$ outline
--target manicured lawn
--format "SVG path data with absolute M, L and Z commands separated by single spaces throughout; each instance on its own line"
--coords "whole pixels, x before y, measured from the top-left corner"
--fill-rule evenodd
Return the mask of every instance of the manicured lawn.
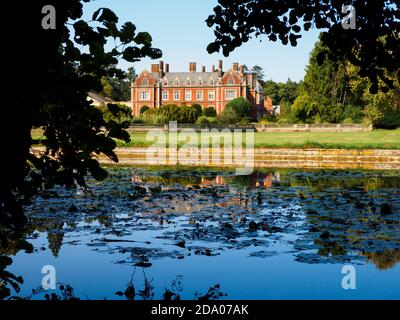
M 266 133 L 255 133 L 254 147 L 296 148 L 324 148 L 355 149 L 400 149 L 400 129 L 395 130 L 375 130 L 371 132 L 288 132 Z M 145 147 L 150 146 L 154 143 L 152 140 L 146 141 L 147 132 L 135 132 L 131 134 L 131 140 L 128 144 L 121 141 L 117 141 L 118 147 Z M 42 135 L 40 130 L 33 130 L 32 135 L 33 139 L 40 139 Z M 179 145 L 184 144 L 181 141 Z M 213 137 L 217 137 L 214 133 Z M 195 136 L 194 139 L 199 138 Z
M 400 129 L 395 130 L 375 130 L 371 132 L 290 132 L 264 133 L 255 133 L 254 138 L 255 138 L 254 145 L 256 147 L 296 148 L 328 148 L 351 149 L 400 149 Z M 131 147 L 135 146 L 140 147 L 150 146 L 153 142 L 151 140 L 146 142 L 146 133 L 141 132 L 131 133 L 131 142 L 126 144 L 123 142 L 117 142 L 120 147 Z

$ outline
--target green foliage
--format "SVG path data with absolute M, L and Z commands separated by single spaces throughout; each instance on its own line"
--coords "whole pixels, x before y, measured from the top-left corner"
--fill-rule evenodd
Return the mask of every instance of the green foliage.
M 318 107 L 316 103 L 311 100 L 310 96 L 306 93 L 304 93 L 298 97 L 291 108 L 291 115 L 296 119 L 300 120 L 301 122 L 308 123 L 312 122 L 313 118 L 317 115 L 318 111 Z
M 256 65 L 252 67 L 251 71 L 255 73 L 257 78 L 259 81 L 263 81 L 263 80 L 265 77 L 264 69 L 261 67 L 257 65 Z
M 130 86 L 132 82 L 136 79 L 137 75 L 135 69 L 131 66 L 126 73 L 122 73 L 120 77 L 102 77 L 101 82 L 103 87 L 102 94 L 107 97 L 115 101 L 130 101 Z
M 364 115 L 362 108 L 359 106 L 355 106 L 350 104 L 345 106 L 342 114 L 341 115 L 341 122 L 345 124 L 357 123 L 361 123 Z
M 242 117 L 238 123 L 241 124 L 250 124 L 251 120 L 250 117 L 243 117 L 243 119 Z
M 328 49 L 318 42 L 311 54 L 304 81 L 300 88 L 300 95 L 295 101 L 290 109 L 290 116 L 287 111 L 282 112 L 282 117 L 293 118 L 295 122 L 313 123 L 370 123 L 379 128 L 394 128 L 400 126 L 400 85 L 394 74 L 386 74 L 385 77 L 393 80 L 393 88 L 387 92 L 379 92 L 375 94 L 371 94 L 368 89 L 372 84 L 368 79 L 363 78 L 359 75 L 360 69 L 351 64 L 349 61 L 333 61 L 327 58 L 320 64 L 318 64 L 318 58 L 321 52 L 325 52 L 329 55 Z
M 226 106 L 223 112 L 219 115 L 218 119 L 219 121 L 220 122 L 224 124 L 235 124 L 239 122 L 241 118 L 241 115 L 233 108 L 229 108 Z
M 102 112 L 104 121 L 107 123 L 111 121 L 113 121 L 119 124 L 123 124 L 125 122 L 131 122 L 132 118 L 132 113 L 131 109 L 127 106 L 123 104 L 112 104 L 110 103 L 106 105 L 108 106 L 100 107 L 96 107 Z
M 196 119 L 200 117 L 203 113 L 202 106 L 198 104 L 194 104 L 190 107 L 196 110 L 196 116 L 195 114 Z
M 245 117 L 249 115 L 250 111 L 252 105 L 251 104 L 247 99 L 243 97 L 239 97 L 231 101 L 226 105 L 224 110 L 229 109 L 231 109 L 235 110 L 240 117 Z
M 200 105 L 187 106 L 168 105 L 158 108 L 153 108 L 146 111 L 142 114 L 143 118 L 146 123 L 153 124 L 165 124 L 171 121 L 176 121 L 179 123 L 195 123 L 199 116 L 201 116 Z
M 114 138 L 129 141 L 129 134 L 124 130 L 128 124 L 124 122 L 119 123 L 110 118 L 106 121 L 101 111 L 87 101 L 87 92 L 100 92 L 106 79 L 124 79 L 124 73 L 115 67 L 121 58 L 133 63 L 145 57 L 156 59 L 162 56 L 161 51 L 152 47 L 149 37 L 144 41 L 144 35 L 136 32 L 133 24 L 125 24 L 122 28 L 118 28 L 118 18 L 111 10 L 104 8 L 97 10 L 89 22 L 82 20 L 82 9 L 84 0 L 57 1 L 57 30 L 44 30 L 37 22 L 38 15 L 42 9 L 45 1 L 34 1 L 24 5 L 24 12 L 20 12 L 21 24 L 13 36 L 12 44 L 19 62 L 14 65 L 14 72 L 19 73 L 23 70 L 40 79 L 40 87 L 25 88 L 23 95 L 13 94 L 17 113 L 9 119 L 20 119 L 13 125 L 13 143 L 5 146 L 10 156 L 4 165 L 9 173 L 2 178 L 2 188 L 0 196 L 0 220 L 10 225 L 18 225 L 24 221 L 21 209 L 16 201 L 16 197 L 29 199 L 42 189 L 58 185 L 72 186 L 77 184 L 85 187 L 85 177 L 90 174 L 97 179 L 104 179 L 108 174 L 97 162 L 97 155 L 104 154 L 113 161 L 118 162 L 114 149 L 116 145 Z M 32 152 L 30 132 L 33 127 L 43 128 L 45 138 L 43 142 L 45 150 L 40 153 Z M 36 54 L 34 61 L 22 57 L 22 53 L 26 54 L 27 46 Z M 23 43 L 14 39 L 25 39 Z M 116 44 L 110 48 L 107 43 Z
M 285 100 L 281 100 L 280 105 L 280 117 L 286 118 L 284 117 L 290 117 L 291 115 L 291 104 L 289 101 Z
M 141 107 L 140 110 L 140 115 L 141 115 L 145 114 L 143 113 L 150 109 L 150 107 L 146 105 L 145 105 Z
M 309 31 L 313 25 L 316 29 L 323 29 L 321 40 L 327 51 L 321 51 L 317 58 L 319 65 L 328 57 L 331 61 L 350 61 L 360 69 L 360 75 L 369 79 L 371 83 L 370 92 L 376 94 L 380 88 L 383 92 L 389 88 L 393 89 L 393 78 L 388 77 L 388 73 L 396 73 L 400 79 L 400 48 L 399 44 L 400 38 L 400 13 L 398 0 L 377 1 L 363 0 L 354 0 L 350 3 L 357 9 L 357 30 L 343 30 L 343 20 L 342 7 L 344 1 L 331 0 L 321 1 L 310 0 L 294 1 L 273 1 L 266 0 L 261 3 L 254 0 L 220 1 L 214 8 L 214 12 L 206 21 L 209 28 L 214 27 L 215 41 L 207 46 L 208 53 L 221 52 L 226 56 L 245 43 L 253 36 L 266 35 L 269 40 L 274 42 L 279 40 L 283 45 L 290 44 L 296 46 L 304 31 Z
M 243 97 L 239 97 L 229 102 L 225 107 L 223 111 L 220 115 L 218 120 L 222 123 L 229 124 L 234 124 L 239 122 L 242 118 L 250 116 L 249 115 L 251 107 L 251 103 L 246 99 Z
M 209 121 L 207 117 L 205 116 L 201 116 L 197 119 L 196 124 L 202 125 L 200 124 L 209 124 Z
M 206 117 L 216 117 L 217 114 L 215 108 L 211 107 L 208 107 L 204 109 L 202 115 Z
M 264 91 L 265 95 L 271 98 L 273 105 L 279 105 L 282 101 L 286 101 L 290 104 L 293 104 L 294 100 L 298 97 L 300 84 L 289 79 L 288 79 L 286 83 L 279 82 L 277 83 L 271 80 L 267 80 L 264 86 Z
M 207 118 L 209 122 L 209 124 L 217 124 L 219 123 L 217 117 L 207 117 Z

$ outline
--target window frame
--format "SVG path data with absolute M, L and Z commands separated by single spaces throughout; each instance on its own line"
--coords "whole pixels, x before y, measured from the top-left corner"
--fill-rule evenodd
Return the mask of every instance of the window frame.
M 164 101 L 168 101 L 169 99 L 169 90 L 163 90 L 162 93 L 162 100 Z
M 192 91 L 190 90 L 185 90 L 185 101 L 192 101 Z M 189 98 L 188 96 L 189 93 Z
M 209 91 L 208 92 L 208 100 L 211 101 L 215 101 L 216 95 L 215 97 L 216 93 L 215 90 L 211 90 Z M 212 93 L 212 98 L 210 98 L 210 96 Z
M 174 90 L 173 93 L 173 101 L 180 101 L 180 90 Z
M 226 89 L 225 92 L 225 100 L 233 100 L 237 98 L 237 90 L 233 89 Z M 233 93 L 233 97 L 229 97 L 228 95 L 229 93 Z
M 204 101 L 204 90 L 197 90 L 196 93 L 196 101 Z M 201 93 L 201 99 L 199 99 L 199 93 Z
M 140 90 L 139 93 L 139 100 L 142 101 L 151 101 L 151 95 L 150 90 Z M 142 95 L 145 94 L 145 97 Z

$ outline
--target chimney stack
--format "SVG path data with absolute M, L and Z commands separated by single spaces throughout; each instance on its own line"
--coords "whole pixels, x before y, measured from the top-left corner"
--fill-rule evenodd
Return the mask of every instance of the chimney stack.
M 159 63 L 159 77 L 162 78 L 164 73 L 164 63 L 165 62 L 161 61 Z
M 222 60 L 218 60 L 218 76 L 221 77 L 222 77 L 223 71 L 223 64 Z
M 214 72 L 216 71 L 215 65 L 212 65 L 211 67 L 211 71 Z
M 232 68 L 234 72 L 238 72 L 239 70 L 239 63 L 233 63 L 233 64 Z
M 242 64 L 240 67 L 240 74 L 242 74 L 243 76 L 244 72 L 244 67 Z
M 169 69 L 169 65 L 167 62 L 165 65 L 165 73 L 169 73 L 170 72 Z
M 204 66 L 201 67 L 201 72 L 204 72 L 202 73 L 206 72 L 206 67 Z
M 153 73 L 157 73 L 159 70 L 159 64 L 151 64 L 151 72 Z
M 189 65 L 189 71 L 192 72 L 196 72 L 196 62 L 190 62 Z
M 222 60 L 218 60 L 218 68 L 222 73 L 223 69 L 223 61 Z

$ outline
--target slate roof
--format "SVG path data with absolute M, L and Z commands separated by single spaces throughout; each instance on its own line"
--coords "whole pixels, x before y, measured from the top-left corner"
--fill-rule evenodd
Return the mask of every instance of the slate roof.
M 92 92 L 88 92 L 88 97 L 94 101 L 97 101 L 101 103 L 110 103 L 115 102 L 112 99 L 105 97 L 100 94 Z
M 173 85 L 177 79 L 179 81 L 179 85 L 183 84 L 187 85 L 187 81 L 190 81 L 194 85 L 198 85 L 198 81 L 201 79 L 202 85 L 210 85 L 212 80 L 217 81 L 219 80 L 218 72 L 171 72 L 163 74 L 165 75 L 161 80 L 163 81 L 167 81 Z M 151 72 L 151 76 L 157 80 L 160 80 L 158 72 Z

